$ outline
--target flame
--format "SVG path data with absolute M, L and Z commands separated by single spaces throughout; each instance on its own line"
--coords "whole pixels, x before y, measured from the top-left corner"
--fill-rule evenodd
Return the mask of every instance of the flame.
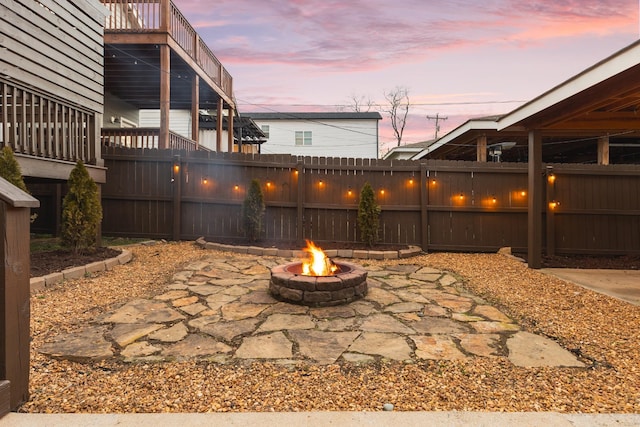
M 339 268 L 336 264 L 332 262 L 330 258 L 326 256 L 322 249 L 316 246 L 313 242 L 306 240 L 308 246 L 302 250 L 311 254 L 307 259 L 302 261 L 302 274 L 309 276 L 328 276 L 338 272 Z

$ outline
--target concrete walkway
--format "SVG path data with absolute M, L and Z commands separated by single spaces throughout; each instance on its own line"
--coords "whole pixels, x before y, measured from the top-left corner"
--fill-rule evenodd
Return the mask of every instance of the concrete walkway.
M 133 300 L 76 331 L 58 336 L 35 350 L 54 357 L 83 361 L 117 358 L 127 361 L 165 361 L 201 358 L 218 363 L 231 363 L 260 360 L 288 364 L 370 363 L 379 360 L 410 361 L 505 356 L 515 365 L 527 367 L 542 366 L 585 367 L 582 361 L 550 339 L 523 331 L 514 321 L 479 297 L 464 292 L 457 278 L 448 273 L 431 268 L 391 261 L 385 266 L 367 266 L 369 291 L 365 298 L 343 306 L 314 308 L 277 301 L 268 291 L 271 267 L 292 261 L 285 258 L 216 253 L 206 260 L 194 262 L 187 266 L 154 298 Z
M 635 305 L 640 305 L 640 270 L 621 270 L 599 269 L 580 269 L 558 268 L 546 268 L 540 270 L 543 272 L 597 292 L 631 303 Z
M 151 426 L 158 427 L 235 426 L 239 427 L 252 426 L 271 427 L 294 426 L 298 427 L 313 426 L 394 426 L 413 427 L 438 426 L 457 427 L 461 426 L 488 427 L 509 427 L 514 426 L 525 427 L 554 426 L 571 427 L 600 427 L 604 426 L 633 427 L 640 425 L 640 414 L 564 414 L 544 412 L 536 413 L 447 412 L 303 412 L 293 413 L 176 414 L 172 413 L 162 414 L 20 414 L 12 413 L 0 419 L 0 427 L 130 427 Z

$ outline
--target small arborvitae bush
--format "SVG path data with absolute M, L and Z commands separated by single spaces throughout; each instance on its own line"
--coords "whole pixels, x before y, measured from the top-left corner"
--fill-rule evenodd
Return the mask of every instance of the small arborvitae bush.
M 250 240 L 255 242 L 260 236 L 262 229 L 262 225 L 265 209 L 263 194 L 258 180 L 254 179 L 252 181 L 246 197 L 243 203 L 243 207 L 242 211 L 244 231 Z
M 10 146 L 4 146 L 0 154 L 0 176 L 15 186 L 28 193 L 28 191 L 23 179 L 20 166 L 15 157 Z
M 99 225 L 102 219 L 102 210 L 97 185 L 90 176 L 82 161 L 78 161 L 71 173 L 68 182 L 69 190 L 63 201 L 62 224 L 61 238 L 64 245 L 72 249 L 73 253 L 79 253 L 86 249 L 95 246 Z
M 368 181 L 363 187 L 360 194 L 360 198 L 357 221 L 360 232 L 360 236 L 362 241 L 370 246 L 372 246 L 378 239 L 379 216 L 382 209 L 376 204 L 374 191 Z

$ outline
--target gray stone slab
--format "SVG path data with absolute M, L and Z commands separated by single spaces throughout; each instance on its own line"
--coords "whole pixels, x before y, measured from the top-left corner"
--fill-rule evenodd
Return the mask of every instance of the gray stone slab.
M 221 308 L 222 314 L 225 320 L 240 320 L 248 318 L 252 318 L 257 316 L 268 307 L 263 304 L 253 304 L 249 303 L 245 304 L 241 303 L 233 302 L 222 306 Z
M 344 318 L 348 318 L 356 316 L 356 311 L 349 305 L 341 305 L 343 306 L 324 307 L 318 308 L 314 308 L 310 309 L 310 314 L 319 319 Z
M 160 295 L 155 296 L 154 299 L 164 301 L 169 301 L 180 298 L 187 297 L 189 296 L 189 292 L 186 290 L 171 290 L 169 291 L 164 293 Z
M 228 353 L 232 351 L 232 347 L 220 342 L 209 336 L 205 336 L 194 334 L 190 334 L 185 339 L 174 344 L 166 348 L 162 353 L 163 356 L 173 357 L 180 360 L 198 357 L 211 356 L 223 353 Z
M 402 361 L 411 359 L 411 350 L 405 338 L 397 334 L 389 333 L 365 332 L 360 335 L 348 349 L 349 352 L 361 353 L 371 355 L 378 355 L 388 359 Z
M 198 302 L 198 303 L 193 304 L 186 306 L 180 307 L 181 311 L 186 313 L 190 316 L 194 316 L 208 309 L 208 307 L 203 304 Z
M 460 339 L 460 346 L 468 353 L 484 357 L 491 357 L 500 355 L 500 340 L 501 336 L 498 334 L 460 334 L 456 337 Z
M 393 304 L 385 308 L 384 311 L 392 313 L 399 313 L 420 312 L 423 308 L 423 304 L 415 302 L 406 302 L 402 303 Z
M 218 322 L 205 324 L 197 328 L 202 332 L 230 343 L 235 337 L 254 332 L 260 320 L 258 319 L 245 319 L 243 320 L 228 322 Z
M 136 358 L 148 356 L 158 353 L 162 350 L 160 347 L 156 347 L 145 341 L 146 342 L 136 342 L 129 345 L 122 350 L 120 354 L 126 358 Z
M 356 331 L 338 332 L 329 332 L 306 330 L 296 330 L 289 333 L 292 339 L 298 343 L 299 350 L 302 355 L 315 361 L 322 364 L 333 364 L 361 333 Z
M 490 320 L 501 322 L 512 322 L 512 319 L 511 319 L 499 310 L 492 306 L 486 305 L 478 305 L 473 309 L 473 313 L 484 317 Z
M 440 360 L 457 360 L 467 358 L 457 347 L 454 341 L 447 335 L 431 335 L 429 336 L 412 336 L 411 339 L 415 342 L 416 348 L 415 352 L 416 356 L 421 359 Z
M 148 339 L 157 340 L 163 342 L 177 342 L 181 340 L 187 336 L 188 332 L 187 328 L 182 321 L 170 327 L 158 330 L 148 335 Z
M 291 358 L 293 354 L 292 351 L 293 343 L 280 331 L 273 333 L 245 338 L 240 346 L 235 353 L 235 358 L 246 359 L 284 359 Z
M 376 302 L 382 306 L 390 305 L 396 303 L 402 302 L 402 300 L 394 294 L 388 291 L 378 288 L 373 287 L 372 289 L 370 286 L 367 296 L 364 298 L 368 301 Z
M 507 340 L 507 347 L 509 351 L 509 359 L 514 365 L 524 367 L 562 366 L 567 367 L 585 367 L 585 364 L 580 361 L 571 353 L 563 348 L 556 342 L 541 336 L 522 331 L 515 334 Z
M 111 338 L 121 347 L 125 347 L 143 337 L 163 327 L 163 325 L 154 323 L 150 324 L 126 324 L 118 324 L 114 326 L 110 333 Z
M 79 361 L 96 360 L 101 360 L 109 358 L 113 356 L 112 346 L 104 337 L 107 328 L 104 326 L 95 326 L 75 333 L 63 334 L 56 337 L 54 342 L 44 344 L 37 350 L 41 353 L 53 357 Z
M 271 314 L 257 330 L 258 333 L 282 330 L 314 329 L 316 325 L 310 315 L 284 314 Z
M 391 315 L 383 314 L 375 314 L 364 319 L 360 328 L 362 331 L 381 332 L 390 333 L 413 334 L 415 333 L 415 331 L 402 323 Z
M 104 319 L 103 323 L 161 323 L 172 322 L 184 319 L 184 316 L 174 309 L 167 306 L 165 302 L 141 299 L 136 299 L 126 304 L 109 316 Z
M 421 334 L 450 334 L 471 332 L 470 330 L 466 325 L 447 318 L 435 317 L 424 317 L 419 321 L 411 324 L 411 327 L 417 332 Z
M 516 324 L 512 323 L 500 322 L 486 321 L 470 322 L 469 324 L 479 333 L 489 333 L 512 332 L 519 331 L 520 327 Z
M 202 284 L 204 285 L 189 286 L 189 291 L 202 296 L 207 296 L 211 295 L 216 294 L 224 290 L 224 287 L 207 284 Z

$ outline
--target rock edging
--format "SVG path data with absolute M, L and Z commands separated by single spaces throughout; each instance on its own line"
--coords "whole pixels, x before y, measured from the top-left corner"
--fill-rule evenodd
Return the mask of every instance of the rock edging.
M 125 264 L 131 261 L 132 257 L 132 252 L 122 248 L 122 253 L 116 257 L 100 261 L 93 262 L 83 266 L 72 267 L 64 270 L 43 276 L 30 278 L 30 292 L 39 291 L 52 286 L 65 280 L 81 278 L 87 274 L 110 270 L 115 266 Z
M 256 246 L 231 245 L 212 242 L 207 242 L 203 237 L 196 239 L 196 244 L 202 248 L 237 253 L 265 256 L 276 256 L 286 258 L 307 258 L 307 253 L 302 250 L 287 250 L 275 248 L 267 248 Z M 410 246 L 406 249 L 385 251 L 366 250 L 336 249 L 323 250 L 327 257 L 332 258 L 374 259 L 380 260 L 408 258 L 422 254 L 422 249 L 417 246 Z

